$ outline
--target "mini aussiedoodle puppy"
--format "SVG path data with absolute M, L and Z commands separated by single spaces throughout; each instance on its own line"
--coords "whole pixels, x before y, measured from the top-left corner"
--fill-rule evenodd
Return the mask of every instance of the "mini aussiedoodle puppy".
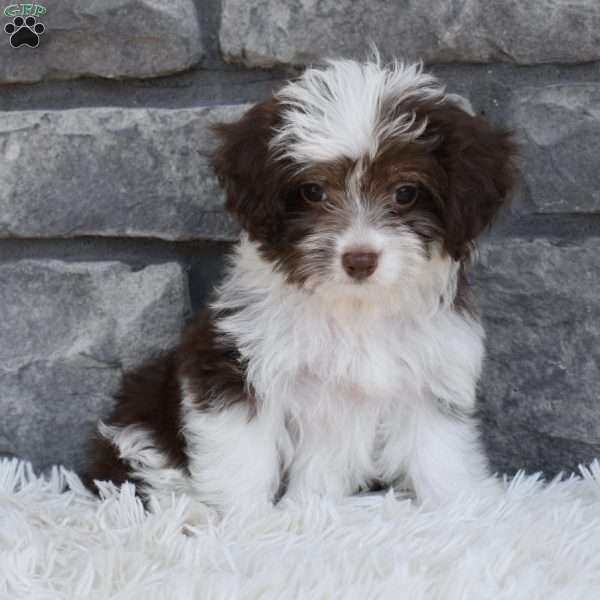
M 125 377 L 112 417 L 100 426 L 89 474 L 90 480 L 134 481 L 141 496 L 183 493 L 222 511 L 241 505 L 270 505 L 282 496 L 297 499 L 312 493 L 341 497 L 377 485 L 411 488 L 418 499 L 439 502 L 458 492 L 493 484 L 479 440 L 475 393 L 484 354 L 484 332 L 469 297 L 464 269 L 479 234 L 489 225 L 509 195 L 514 179 L 514 145 L 509 134 L 464 111 L 433 76 L 423 72 L 419 66 L 375 62 L 331 61 L 323 68 L 312 68 L 233 122 L 215 127 L 220 142 L 214 156 L 214 168 L 224 188 L 227 207 L 244 229 L 210 307 L 187 328 L 177 348 Z

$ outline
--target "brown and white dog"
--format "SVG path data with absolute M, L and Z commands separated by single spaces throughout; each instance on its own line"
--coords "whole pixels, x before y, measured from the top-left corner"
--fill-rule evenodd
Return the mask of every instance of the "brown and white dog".
M 419 66 L 375 62 L 331 61 L 323 68 L 312 68 L 235 122 L 215 127 L 220 143 L 214 157 L 215 170 L 226 192 L 228 210 L 239 220 L 244 232 L 231 257 L 226 276 L 208 310 L 187 329 L 177 349 L 126 376 L 110 421 L 100 425 L 90 479 L 136 482 L 141 496 L 185 493 L 222 511 L 241 505 L 269 506 L 283 495 L 296 500 L 312 493 L 341 497 L 377 485 L 412 488 L 418 499 L 440 502 L 450 496 L 491 482 L 475 419 L 476 389 L 484 353 L 484 332 L 470 300 L 463 270 L 479 234 L 490 224 L 510 193 L 514 177 L 514 147 L 509 134 L 462 110 L 433 76 L 423 73 Z

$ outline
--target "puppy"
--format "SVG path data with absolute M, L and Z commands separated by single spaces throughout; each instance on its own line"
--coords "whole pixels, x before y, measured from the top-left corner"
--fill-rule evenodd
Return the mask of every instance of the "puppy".
M 235 122 L 215 127 L 220 143 L 214 156 L 214 168 L 226 193 L 226 207 L 238 220 L 244 231 L 232 254 L 225 277 L 207 311 L 187 328 L 177 349 L 125 377 L 112 417 L 100 427 L 88 480 L 134 481 L 141 496 L 184 493 L 223 512 L 240 505 L 268 506 L 283 496 L 297 500 L 310 493 L 339 498 L 378 485 L 412 489 L 418 499 L 439 503 L 456 494 L 491 482 L 475 419 L 476 389 L 484 354 L 484 332 L 470 298 L 464 271 L 478 235 L 488 227 L 510 194 L 514 177 L 514 146 L 509 133 L 492 128 L 483 118 L 466 113 L 435 79 L 416 65 L 331 61 L 323 68 L 312 68 Z

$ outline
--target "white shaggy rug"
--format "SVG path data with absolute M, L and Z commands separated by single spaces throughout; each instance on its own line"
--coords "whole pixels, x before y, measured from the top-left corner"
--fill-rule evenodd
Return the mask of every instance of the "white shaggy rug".
M 145 513 L 128 484 L 121 491 L 107 485 L 104 501 L 93 500 L 72 473 L 57 468 L 46 480 L 34 476 L 29 465 L 12 459 L 0 461 L 0 598 L 4 600 L 95 599 L 189 600 L 247 599 L 276 600 L 299 599 L 516 600 L 600 600 L 600 463 L 582 470 L 582 477 L 545 485 L 536 477 L 518 476 L 508 484 L 501 499 L 467 496 L 436 511 L 415 507 L 409 499 L 397 500 L 391 494 L 354 497 L 338 504 L 316 498 L 304 506 L 287 506 L 262 515 L 232 514 L 220 521 L 215 519 L 189 530 L 185 524 L 190 509 L 184 497 L 155 513 Z

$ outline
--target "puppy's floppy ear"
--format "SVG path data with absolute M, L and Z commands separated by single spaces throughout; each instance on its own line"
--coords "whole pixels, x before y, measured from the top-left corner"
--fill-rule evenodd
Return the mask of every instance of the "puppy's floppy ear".
M 285 205 L 285 165 L 279 161 L 274 160 L 269 144 L 275 132 L 280 116 L 279 106 L 275 98 L 256 105 L 249 110 L 236 122 L 214 125 L 213 130 L 220 142 L 213 156 L 213 166 L 226 195 L 226 208 L 236 217 L 252 239 L 264 242 L 275 243 L 280 232 Z
M 431 131 L 438 135 L 440 143 L 435 153 L 446 174 L 446 184 L 443 191 L 446 240 L 446 249 L 454 259 L 461 260 L 469 254 L 475 240 L 493 221 L 501 207 L 508 202 L 516 180 L 516 147 L 510 132 L 494 128 L 482 117 L 471 115 L 452 103 L 448 103 L 434 112 L 430 121 Z

